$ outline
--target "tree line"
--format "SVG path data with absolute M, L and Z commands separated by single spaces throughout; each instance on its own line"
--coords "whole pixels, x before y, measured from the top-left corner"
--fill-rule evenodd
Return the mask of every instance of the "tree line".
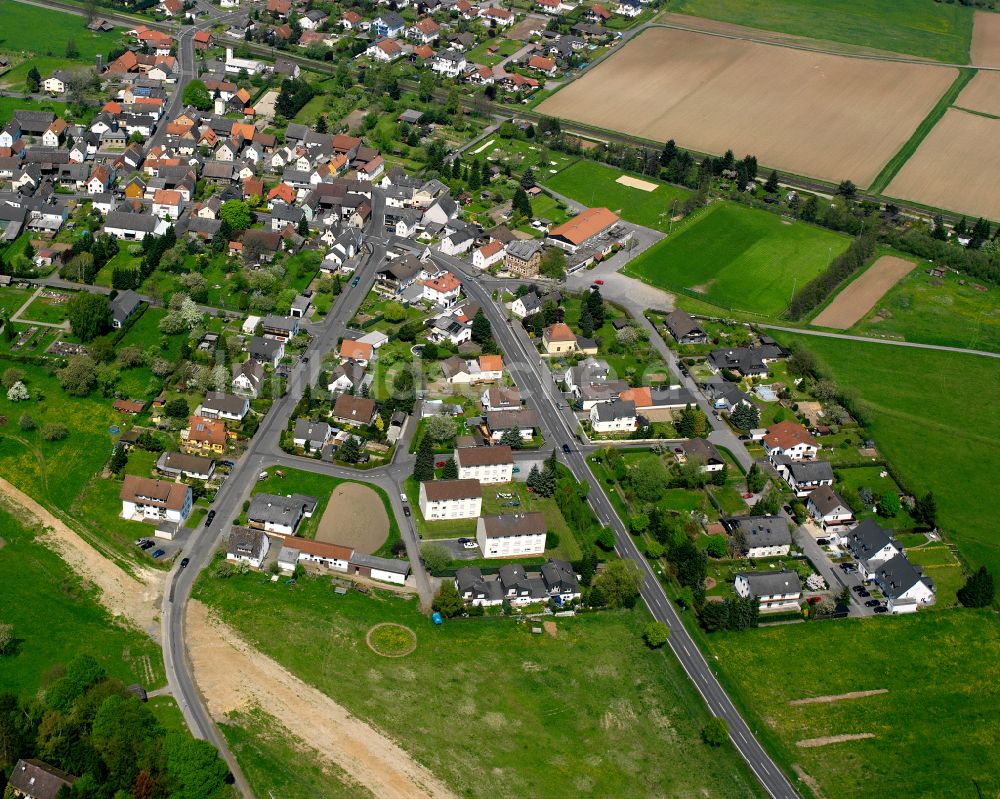
M 853 240 L 845 252 L 833 259 L 826 269 L 798 290 L 794 295 L 789 305 L 788 316 L 793 319 L 798 320 L 825 301 L 843 281 L 850 277 L 867 262 L 875 252 L 877 244 L 877 235 L 870 231 Z

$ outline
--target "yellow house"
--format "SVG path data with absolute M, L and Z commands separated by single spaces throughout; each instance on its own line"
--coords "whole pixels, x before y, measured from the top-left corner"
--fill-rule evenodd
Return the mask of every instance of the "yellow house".
M 567 324 L 559 322 L 544 329 L 542 340 L 546 354 L 571 354 L 578 351 L 577 338 Z

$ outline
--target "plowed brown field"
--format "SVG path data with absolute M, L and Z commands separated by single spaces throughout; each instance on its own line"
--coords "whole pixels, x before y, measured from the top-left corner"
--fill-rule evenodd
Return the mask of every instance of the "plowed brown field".
M 883 62 L 811 52 L 665 28 L 651 28 L 638 36 L 616 54 L 541 103 L 540 112 L 659 141 L 673 138 L 680 146 L 720 154 L 731 148 L 739 155 L 753 152 L 762 164 L 831 181 L 850 179 L 859 185 L 869 185 L 889 159 L 897 152 L 957 76 L 957 69 L 941 66 Z
M 884 191 L 889 196 L 995 220 L 1000 219 L 1000 149 L 990 144 L 1000 141 L 1000 121 L 950 108 Z
M 980 71 L 966 86 L 955 101 L 956 106 L 993 115 L 1000 116 L 1000 72 L 992 72 Z
M 813 325 L 837 329 L 847 329 L 859 321 L 878 301 L 886 292 L 913 269 L 915 264 L 911 261 L 891 256 L 882 256 L 858 278 L 851 283 L 812 321 Z
M 971 52 L 971 63 L 976 66 L 1000 67 L 1000 14 L 992 12 L 976 11 L 974 17 L 974 22 Z

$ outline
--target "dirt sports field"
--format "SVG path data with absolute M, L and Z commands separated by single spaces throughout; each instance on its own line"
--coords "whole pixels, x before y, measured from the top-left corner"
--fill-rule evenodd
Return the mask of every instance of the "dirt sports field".
M 318 541 L 336 544 L 354 549 L 365 554 L 373 554 L 386 540 L 389 533 L 389 521 L 380 496 L 370 487 L 357 483 L 342 483 L 335 488 L 315 534 Z
M 976 11 L 974 17 L 974 22 L 971 52 L 971 64 L 978 66 L 1000 67 L 1000 14 L 993 12 Z
M 1000 148 L 987 144 L 1000 141 L 1000 119 L 994 119 L 951 108 L 930 132 L 889 185 L 884 193 L 888 196 L 951 210 L 972 216 L 1000 219 Z
M 672 138 L 681 146 L 718 155 L 731 148 L 739 156 L 750 152 L 767 165 L 836 182 L 848 178 L 860 185 L 869 185 L 892 156 L 899 150 L 957 76 L 957 69 L 941 66 L 884 62 L 810 52 L 678 30 L 653 27 L 633 39 L 623 49 L 546 100 L 537 108 L 540 112 L 659 141 Z
M 811 323 L 816 326 L 838 329 L 847 329 L 857 323 L 881 298 L 893 286 L 910 272 L 915 266 L 914 262 L 891 256 L 882 256 L 858 278 L 848 285 Z
M 955 101 L 954 105 L 961 108 L 982 112 L 996 116 L 1000 116 L 1000 72 L 990 71 L 980 71 L 966 86 Z
M 622 175 L 615 181 L 620 184 L 647 192 L 653 192 L 658 186 L 658 184 L 643 180 L 627 175 Z

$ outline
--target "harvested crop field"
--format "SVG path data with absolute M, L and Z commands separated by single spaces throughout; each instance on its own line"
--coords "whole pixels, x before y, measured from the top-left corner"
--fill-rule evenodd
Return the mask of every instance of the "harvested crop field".
M 380 496 L 371 487 L 351 482 L 338 485 L 331 496 L 316 533 L 316 540 L 348 547 L 365 554 L 372 554 L 385 542 L 389 534 L 389 521 Z
M 763 164 L 832 181 L 848 178 L 860 185 L 869 185 L 917 127 L 958 75 L 953 67 L 883 62 L 810 52 L 678 30 L 653 28 L 636 37 L 617 53 L 539 105 L 539 112 L 660 141 L 672 138 L 681 146 L 718 155 L 731 148 L 738 154 L 753 153 Z
M 915 264 L 911 261 L 892 256 L 882 256 L 858 278 L 851 283 L 835 297 L 833 301 L 812 321 L 812 325 L 837 329 L 846 329 L 857 323 L 882 297 L 891 288 L 914 268 Z
M 955 101 L 955 106 L 996 116 L 1000 116 L 1000 72 L 990 71 L 981 71 L 969 82 Z
M 971 51 L 971 64 L 978 66 L 1000 67 L 1000 13 L 976 11 L 974 17 L 973 33 Z
M 1000 193 L 996 190 L 1000 177 L 1000 149 L 986 144 L 1000 140 L 1000 121 L 951 108 L 931 131 L 886 189 L 886 195 L 958 212 L 996 220 L 1000 218 Z

